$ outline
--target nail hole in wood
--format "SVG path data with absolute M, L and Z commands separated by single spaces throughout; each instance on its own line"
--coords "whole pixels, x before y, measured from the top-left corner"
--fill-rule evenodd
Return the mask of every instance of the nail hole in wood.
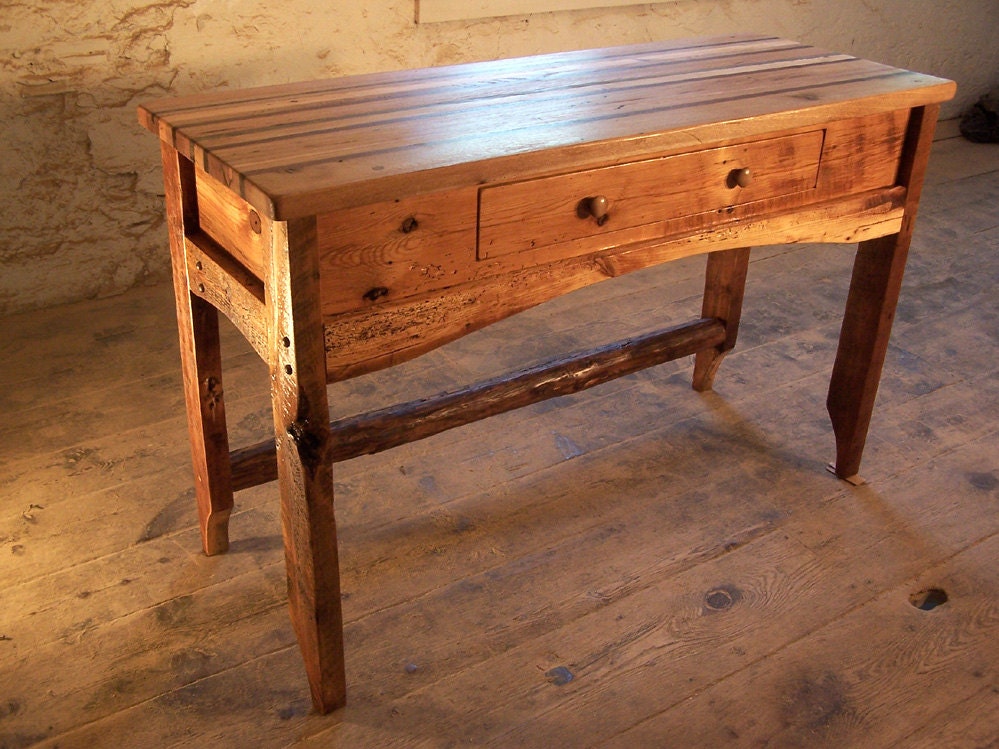
M 198 270 L 202 270 L 203 269 L 203 265 L 201 261 L 199 260 L 200 261 L 196 261 L 195 266 Z
M 571 682 L 574 678 L 574 674 L 567 668 L 563 666 L 558 666 L 546 672 L 545 676 L 548 682 L 556 686 L 562 686 Z
M 289 338 L 287 337 L 283 337 L 282 341 L 283 345 L 285 348 L 289 348 L 291 343 Z
M 388 295 L 389 291 L 386 287 L 379 286 L 371 289 L 364 293 L 363 298 L 366 300 L 373 302 L 382 297 Z
M 199 283 L 197 288 L 199 292 L 204 293 L 205 291 L 205 286 L 203 283 Z
M 918 609 L 925 611 L 929 611 L 944 604 L 949 600 L 947 594 L 943 589 L 937 588 L 930 588 L 910 595 L 909 599 L 911 604 Z
M 286 374 L 291 375 L 293 372 L 293 368 L 291 365 L 287 365 L 286 364 L 285 369 Z

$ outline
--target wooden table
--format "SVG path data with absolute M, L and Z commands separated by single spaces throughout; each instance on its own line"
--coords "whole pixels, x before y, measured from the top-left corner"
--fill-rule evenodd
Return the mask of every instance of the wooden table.
M 709 390 L 721 359 L 736 341 L 750 246 L 796 242 L 858 242 L 859 246 L 827 401 L 836 439 L 835 473 L 849 480 L 857 475 L 876 394 L 940 102 L 953 96 L 953 83 L 771 37 L 737 36 L 666 42 L 173 98 L 140 107 L 140 122 L 160 138 L 196 493 L 206 554 L 225 552 L 234 491 L 278 479 L 292 621 L 303 653 L 315 707 L 322 713 L 344 704 L 346 696 L 332 463 L 385 449 L 538 400 L 575 391 L 666 360 L 694 354 L 693 388 Z M 702 316 L 696 320 L 432 398 L 330 423 L 327 384 L 402 362 L 462 335 L 575 289 L 641 268 L 700 253 L 708 253 Z M 270 367 L 275 440 L 230 452 L 226 427 L 217 311 L 229 317 Z

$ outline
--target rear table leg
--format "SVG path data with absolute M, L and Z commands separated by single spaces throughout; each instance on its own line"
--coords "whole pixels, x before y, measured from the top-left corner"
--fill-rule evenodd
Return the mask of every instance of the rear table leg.
M 726 340 L 716 347 L 696 353 L 692 387 L 698 392 L 711 391 L 715 375 L 726 353 L 735 346 L 739 324 L 750 255 L 750 247 L 711 252 L 708 256 L 702 312 L 702 317 L 719 319 L 726 327 Z
M 198 220 L 194 165 L 165 143 L 161 145 L 176 306 L 190 442 L 195 478 L 195 487 L 204 552 L 210 556 L 228 550 L 228 523 L 233 504 L 233 495 L 227 430 L 223 397 L 218 312 L 212 305 L 191 293 L 187 268 L 185 232 L 197 230 Z

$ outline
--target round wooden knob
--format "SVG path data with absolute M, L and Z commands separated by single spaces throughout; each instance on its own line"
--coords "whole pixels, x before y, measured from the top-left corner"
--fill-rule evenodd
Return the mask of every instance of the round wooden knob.
M 740 187 L 745 188 L 751 184 L 753 177 L 752 171 L 748 168 L 743 168 L 738 170 L 734 170 L 732 174 L 732 180 L 734 184 Z
M 599 224 L 602 224 L 606 219 L 608 215 L 609 205 L 608 199 L 602 195 L 597 195 L 588 199 L 588 209 L 591 216 L 596 219 Z

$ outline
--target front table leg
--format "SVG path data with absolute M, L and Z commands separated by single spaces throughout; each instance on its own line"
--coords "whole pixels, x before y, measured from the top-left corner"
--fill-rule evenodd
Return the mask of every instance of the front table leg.
M 858 474 L 890 335 L 909 245 L 909 235 L 897 234 L 860 243 L 856 258 L 836 357 L 830 382 L 827 404 L 836 440 L 837 455 L 834 470 L 838 476 L 853 483 L 863 483 Z
M 902 154 L 898 182 L 906 187 L 905 210 L 900 233 L 859 243 L 827 401 L 836 441 L 837 456 L 834 471 L 839 477 L 860 484 L 858 473 L 889 340 L 929 154 L 939 111 L 939 104 L 912 109 Z
M 714 378 L 724 356 L 735 346 L 739 325 L 750 256 L 750 247 L 711 252 L 708 256 L 705 278 L 705 288 L 702 309 L 702 317 L 720 319 L 725 326 L 726 340 L 718 346 L 696 353 L 692 384 L 696 391 L 703 392 L 711 390 Z
M 284 541 L 291 617 L 306 668 L 315 708 L 323 714 L 344 704 L 346 697 L 337 538 L 334 514 L 332 466 L 324 339 L 319 296 L 319 271 L 316 247 L 316 221 L 312 218 L 285 223 L 275 222 L 268 266 L 269 347 L 272 397 L 281 502 L 282 533 Z

